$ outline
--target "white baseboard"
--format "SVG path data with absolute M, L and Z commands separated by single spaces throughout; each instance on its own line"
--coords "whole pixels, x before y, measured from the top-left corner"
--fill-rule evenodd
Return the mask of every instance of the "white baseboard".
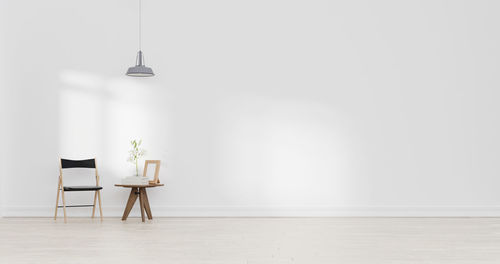
M 156 207 L 152 206 L 153 217 L 500 217 L 500 207 L 208 207 L 192 207 L 174 206 Z M 53 217 L 54 213 L 54 207 L 2 207 L 2 217 Z M 121 217 L 124 208 L 121 206 L 112 206 L 110 207 L 103 207 L 104 217 Z M 67 208 L 68 217 L 84 217 L 90 215 L 91 208 Z M 135 216 L 139 216 L 139 209 L 135 206 L 130 215 Z M 63 216 L 62 207 L 59 210 L 59 216 Z

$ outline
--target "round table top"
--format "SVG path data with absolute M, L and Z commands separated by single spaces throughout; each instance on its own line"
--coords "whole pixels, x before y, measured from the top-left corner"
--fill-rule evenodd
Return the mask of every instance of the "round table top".
M 155 187 L 164 186 L 164 184 L 155 184 L 141 185 L 137 185 L 121 184 L 116 184 L 114 185 L 118 187 L 135 188 L 150 188 Z

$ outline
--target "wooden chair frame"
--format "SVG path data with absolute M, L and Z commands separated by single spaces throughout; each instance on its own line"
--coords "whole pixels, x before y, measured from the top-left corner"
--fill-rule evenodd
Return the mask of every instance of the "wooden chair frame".
M 143 175 L 143 177 L 147 177 L 147 172 L 149 164 L 153 164 L 157 165 L 155 167 L 154 180 L 150 181 L 149 180 L 149 184 L 160 184 L 159 175 L 160 166 L 161 162 L 160 160 L 145 160 L 144 170 Z
M 63 182 L 63 169 L 62 160 L 63 159 L 59 158 L 59 172 L 57 192 L 55 211 L 54 220 L 57 219 L 59 203 L 59 197 L 61 192 L 62 205 L 64 214 L 64 221 L 66 224 L 67 220 L 66 207 L 85 207 L 80 205 L 72 206 L 66 206 L 65 199 L 65 192 Z M 101 221 L 103 220 L 102 205 L 101 199 L 100 190 L 95 190 L 94 199 L 92 207 L 93 207 L 92 212 L 92 218 L 96 217 L 95 216 L 95 210 L 97 199 L 99 204 L 99 212 Z M 97 162 L 95 158 L 93 158 L 95 164 L 95 168 L 96 186 L 99 186 L 99 182 L 100 178 L 98 172 L 97 166 Z

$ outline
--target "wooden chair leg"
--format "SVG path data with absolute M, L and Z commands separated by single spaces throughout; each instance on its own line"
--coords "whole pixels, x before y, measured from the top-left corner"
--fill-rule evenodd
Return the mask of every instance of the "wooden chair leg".
M 65 204 L 64 187 L 60 186 L 62 187 L 61 190 L 62 199 L 63 205 L 64 218 L 64 222 L 67 223 L 67 219 L 66 208 Z
M 99 189 L 97 192 L 97 194 L 99 205 L 99 209 L 101 222 L 103 220 L 102 205 L 100 191 Z
M 139 188 L 139 200 L 140 204 L 141 216 L 142 222 L 145 222 L 144 209 L 144 201 L 143 192 L 143 188 Z
M 95 191 L 94 198 L 93 206 L 92 211 L 92 218 L 96 217 L 95 216 L 95 210 L 97 198 L 97 191 Z
M 59 180 L 59 183 L 57 185 L 57 191 L 56 206 L 56 211 L 54 215 L 54 220 L 57 220 L 57 209 L 59 205 L 59 193 L 61 190 L 60 185 L 61 187 L 61 183 Z

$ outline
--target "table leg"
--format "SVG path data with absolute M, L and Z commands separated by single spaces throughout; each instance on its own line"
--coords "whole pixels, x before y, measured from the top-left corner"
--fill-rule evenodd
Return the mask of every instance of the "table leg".
M 144 209 L 144 199 L 143 195 L 144 191 L 145 188 L 141 188 L 143 187 L 139 188 L 139 196 L 140 206 L 142 222 L 145 222 Z
M 153 218 L 151 211 L 151 210 L 148 198 L 146 189 L 144 189 L 143 196 L 144 201 L 144 205 L 147 216 L 149 220 L 152 220 Z
M 136 192 L 138 192 L 138 189 L 136 188 L 131 188 L 131 191 L 122 217 L 122 220 L 126 220 L 137 198 L 137 196 Z

